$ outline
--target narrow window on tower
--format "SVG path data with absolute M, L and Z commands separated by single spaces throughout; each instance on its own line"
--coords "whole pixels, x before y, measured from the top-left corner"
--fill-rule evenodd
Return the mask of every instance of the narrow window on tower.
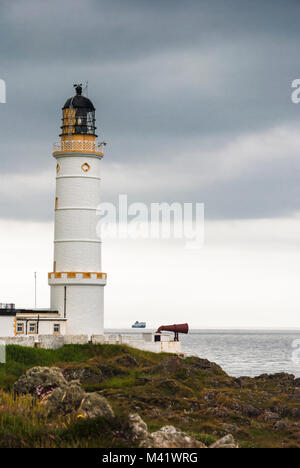
M 54 261 L 53 264 L 53 272 L 56 272 L 56 261 Z
M 86 161 L 85 163 L 81 165 L 81 169 L 85 172 L 88 172 L 90 170 L 90 166 Z
M 58 208 L 58 197 L 56 197 L 55 202 L 55 210 L 59 209 Z

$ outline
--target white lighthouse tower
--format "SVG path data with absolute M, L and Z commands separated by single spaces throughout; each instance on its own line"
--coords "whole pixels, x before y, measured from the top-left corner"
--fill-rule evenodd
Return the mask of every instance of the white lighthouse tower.
M 101 241 L 97 235 L 96 227 L 97 223 L 96 211 L 100 202 L 100 188 L 101 162 L 104 144 L 96 144 L 95 109 L 91 101 L 82 95 L 82 85 L 73 85 L 76 89 L 76 95 L 67 100 L 63 108 L 62 127 L 59 143 L 55 145 L 53 156 L 57 160 L 56 173 L 55 229 L 53 272 L 49 273 L 49 284 L 51 288 L 51 310 L 55 310 L 66 319 L 66 335 L 103 335 L 104 317 L 104 288 L 107 276 L 101 269 Z

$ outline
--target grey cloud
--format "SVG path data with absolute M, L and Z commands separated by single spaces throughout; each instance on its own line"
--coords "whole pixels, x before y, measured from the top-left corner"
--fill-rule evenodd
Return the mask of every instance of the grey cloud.
M 243 219 L 265 218 L 280 217 L 290 217 L 300 210 L 299 200 L 300 194 L 300 161 L 295 162 L 288 159 L 283 161 L 275 161 L 271 164 L 259 165 L 256 171 L 250 175 L 249 174 L 230 181 L 224 181 L 218 184 L 218 190 L 213 187 L 209 187 L 203 191 L 202 196 L 205 202 L 206 219 L 224 219 L 228 218 L 232 219 L 236 218 Z
M 126 0 L 88 0 L 84 2 L 77 0 L 42 2 L 38 0 L 27 0 L 26 5 L 22 0 L 8 1 L 2 2 L 1 24 L 3 33 L 2 48 L 3 56 L 10 60 L 16 57 L 20 60 L 34 57 L 46 62 L 50 59 L 54 60 L 79 59 L 83 62 L 88 59 L 121 60 L 127 57 L 140 57 L 163 49 L 178 48 L 207 42 L 216 43 L 234 37 L 240 38 L 252 34 L 273 35 L 276 31 L 278 36 L 298 37 L 298 24 L 297 17 L 300 7 L 296 0 L 266 2 L 246 0 L 188 0 L 184 2 L 177 0 L 148 1 Z
M 196 169 L 201 171 L 201 149 L 206 140 L 210 139 L 217 152 L 221 141 L 225 145 L 241 135 L 264 131 L 275 126 L 292 125 L 299 121 L 300 107 L 290 103 L 291 81 L 299 76 L 298 57 L 299 32 L 298 21 L 300 6 L 298 1 L 191 1 L 164 0 L 158 1 L 59 1 L 45 2 L 30 0 L 0 3 L 0 77 L 7 81 L 7 105 L 0 104 L 0 155 L 1 173 L 7 175 L 15 173 L 27 175 L 54 168 L 50 146 L 58 137 L 62 105 L 72 92 L 72 82 L 89 80 L 89 94 L 97 108 L 97 120 L 100 138 L 105 137 L 109 143 L 106 156 L 108 164 L 134 165 L 144 162 L 150 173 L 157 167 L 157 176 L 166 178 L 165 189 L 161 188 L 152 196 L 156 201 L 178 199 L 188 201 L 200 197 L 191 182 L 196 167 L 190 165 L 190 174 L 185 169 L 183 187 L 175 191 L 169 185 L 165 165 L 174 163 L 174 157 L 194 141 L 194 153 L 199 149 L 199 164 Z M 276 174 L 273 169 L 280 163 L 262 162 L 256 174 L 250 169 L 225 181 L 216 180 L 204 189 L 199 182 L 199 192 L 206 203 L 210 217 L 274 216 L 298 209 L 295 169 L 287 160 Z M 28 192 L 28 212 L 18 208 L 18 202 L 3 197 L 0 207 L 0 217 L 18 216 L 48 219 L 53 213 L 42 208 L 48 206 L 54 193 L 43 193 L 38 199 Z M 131 195 L 139 199 L 147 196 L 138 190 Z M 285 183 L 281 183 L 278 176 L 284 169 Z M 106 198 L 114 198 L 107 185 Z

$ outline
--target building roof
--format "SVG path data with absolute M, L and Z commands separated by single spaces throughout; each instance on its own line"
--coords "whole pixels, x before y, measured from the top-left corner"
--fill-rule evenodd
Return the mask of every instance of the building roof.
M 83 96 L 82 95 L 82 86 L 80 85 L 74 85 L 74 86 L 76 90 L 76 95 L 68 99 L 64 105 L 63 108 L 64 109 L 72 107 L 73 108 L 82 108 L 86 109 L 90 111 L 95 111 L 95 108 L 92 102 L 87 97 Z
M 0 316 L 15 316 L 19 314 L 33 315 L 37 315 L 50 314 L 59 314 L 59 312 L 57 311 L 46 309 L 39 310 L 33 309 L 0 309 Z

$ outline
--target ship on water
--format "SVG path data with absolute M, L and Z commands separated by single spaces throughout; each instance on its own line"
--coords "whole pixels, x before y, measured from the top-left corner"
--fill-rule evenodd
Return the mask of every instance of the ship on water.
M 132 326 L 132 328 L 146 328 L 146 322 L 142 322 L 136 321 Z

